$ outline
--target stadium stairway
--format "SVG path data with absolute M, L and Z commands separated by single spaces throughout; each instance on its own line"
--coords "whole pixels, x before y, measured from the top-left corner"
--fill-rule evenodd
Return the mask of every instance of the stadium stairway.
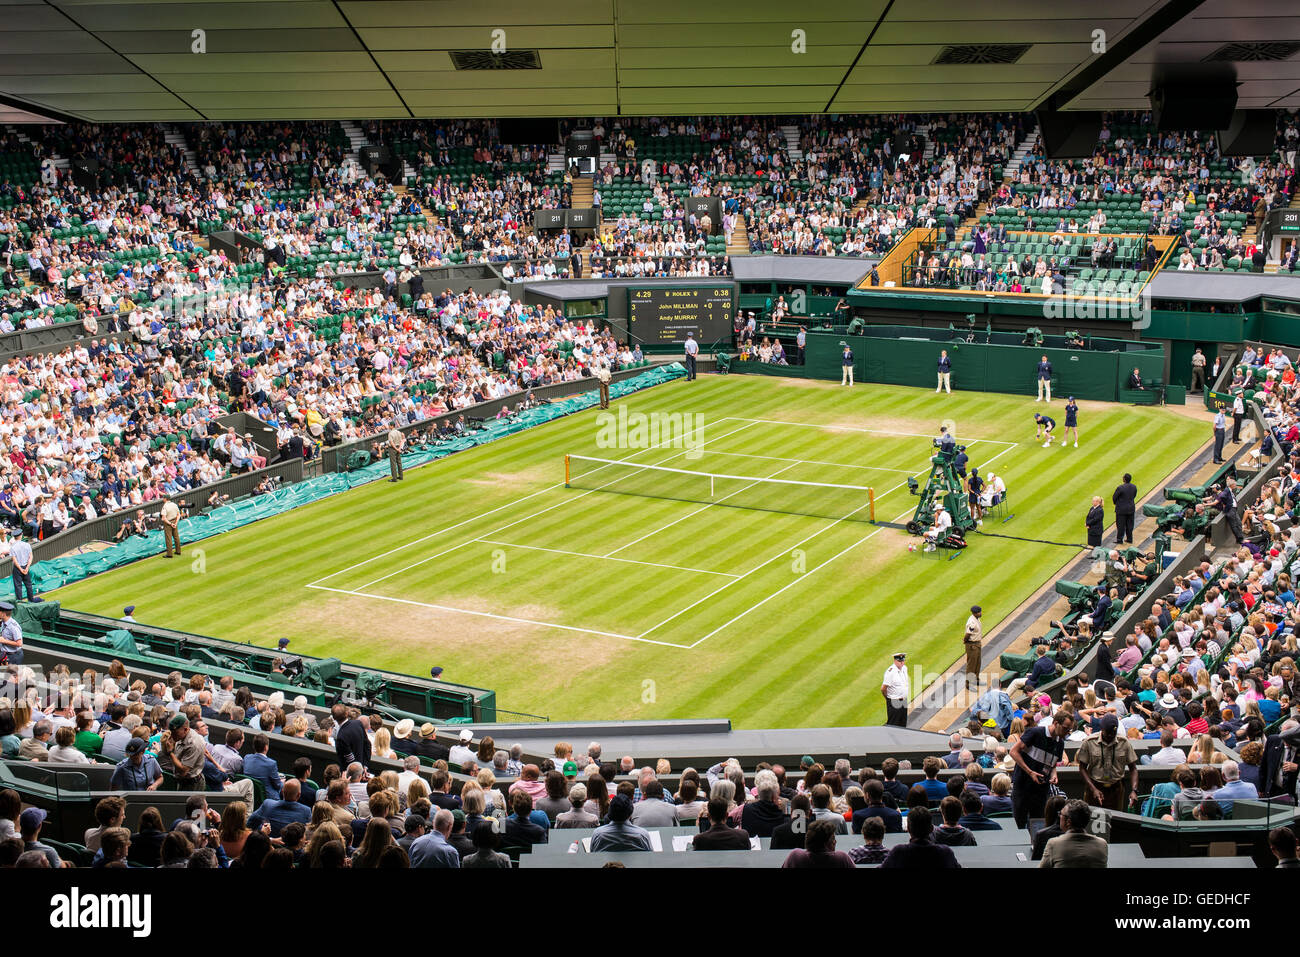
M 184 153 L 186 165 L 189 170 L 196 178 L 200 178 L 200 169 L 197 163 L 197 158 L 196 154 L 189 144 L 182 130 L 176 124 L 164 124 L 163 129 L 165 142 L 172 146 L 181 148 Z
M 592 176 L 583 175 L 574 179 L 571 197 L 571 208 L 576 209 L 591 208 L 594 191 Z
M 1025 159 L 1033 150 L 1040 134 L 1039 126 L 1035 127 L 1019 144 L 1004 168 L 1003 182 L 1014 182 L 1018 177 L 1020 168 L 1023 164 Z
M 727 242 L 726 251 L 728 256 L 737 255 L 747 255 L 750 251 L 746 224 L 742 216 L 737 216 L 735 226 Z
M 802 161 L 803 155 L 800 144 L 800 132 L 798 126 L 794 125 L 783 125 L 780 130 L 785 139 L 787 146 L 787 153 L 791 161 L 796 163 Z

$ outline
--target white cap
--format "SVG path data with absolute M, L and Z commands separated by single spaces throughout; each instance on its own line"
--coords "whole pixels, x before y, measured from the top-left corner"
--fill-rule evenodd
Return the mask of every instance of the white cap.
M 466 743 L 472 740 L 473 736 L 473 732 L 467 728 L 461 730 L 459 738 L 461 742 Z

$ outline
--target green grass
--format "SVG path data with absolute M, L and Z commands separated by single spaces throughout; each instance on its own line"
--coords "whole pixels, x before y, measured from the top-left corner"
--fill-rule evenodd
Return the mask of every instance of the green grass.
M 601 448 L 597 411 L 583 413 L 410 472 L 403 484 L 376 483 L 192 546 L 184 559 L 150 559 L 53 592 L 67 607 L 114 616 L 128 603 L 146 623 L 272 646 L 280 635 L 292 638 L 294 651 L 420 675 L 440 663 L 448 680 L 496 689 L 501 708 L 564 719 L 731 718 L 738 727 L 843 726 L 882 722 L 880 679 L 892 650 L 906 648 L 912 666 L 939 673 L 960 655 L 962 626 L 971 603 L 984 606 L 986 632 L 1079 553 L 1075 548 L 974 535 L 960 559 L 947 562 L 908 552 L 905 532 L 862 522 L 562 487 L 565 452 L 737 475 L 875 487 L 881 521 L 907 520 L 916 502 L 904 485 L 908 474 L 928 472 L 929 439 L 941 421 L 951 421 L 977 467 L 989 460 L 1008 485 L 1015 519 L 987 530 L 1061 542 L 1084 541 L 1083 517 L 1094 493 L 1108 497 L 1124 471 L 1131 471 L 1142 495 L 1161 484 L 1208 436 L 1204 423 L 1168 410 L 1083 402 L 1081 449 L 1043 448 L 1033 441 L 1033 399 L 984 393 L 937 395 L 927 390 L 735 376 L 669 384 L 625 399 L 629 412 L 697 413 L 705 443 L 701 452 Z M 775 508 L 777 501 L 831 516 L 852 512 L 857 493 L 827 492 L 810 497 L 798 486 L 776 496 L 722 483 L 738 499 Z M 656 493 L 688 499 L 698 478 L 667 473 Z

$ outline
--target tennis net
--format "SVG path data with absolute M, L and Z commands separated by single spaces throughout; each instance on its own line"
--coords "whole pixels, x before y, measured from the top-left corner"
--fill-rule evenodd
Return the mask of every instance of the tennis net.
M 577 455 L 565 455 L 565 487 L 620 494 L 833 519 L 869 522 L 874 521 L 874 491 L 871 487 L 801 481 L 773 477 L 747 476 L 705 472 Z

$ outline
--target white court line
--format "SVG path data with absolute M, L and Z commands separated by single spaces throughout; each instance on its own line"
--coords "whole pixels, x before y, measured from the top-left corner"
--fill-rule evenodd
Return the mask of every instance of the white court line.
M 714 450 L 709 450 L 710 455 L 734 456 L 748 458 L 787 462 L 795 464 L 821 465 L 852 469 L 886 471 L 912 475 L 917 474 L 908 470 L 867 465 L 853 465 L 845 463 L 798 459 L 793 458 Z
M 695 641 L 687 647 L 692 649 L 711 637 L 783 593 L 809 576 L 870 539 L 885 529 L 882 525 L 820 564 L 771 594 L 750 606 L 727 622 Z M 910 508 L 891 521 L 896 522 L 914 511 Z
M 871 538 L 884 528 L 876 529 L 843 550 L 763 599 L 752 605 L 735 617 L 694 642 L 687 647 L 694 648 L 701 643 L 729 626 L 755 609 L 765 604 L 802 580 Z M 985 467 L 995 459 L 1018 447 L 1019 443 L 1008 443 L 1002 442 L 998 444 L 1007 444 L 1009 447 L 999 452 L 990 459 L 984 462 L 981 467 Z M 912 513 L 913 509 L 910 508 L 891 521 L 896 522 Z M 968 443 L 968 447 L 978 441 L 991 442 L 996 441 L 984 439 Z M 643 635 L 649 632 L 642 632 Z
M 735 491 L 714 502 L 705 504 L 682 517 L 652 531 L 607 553 L 604 557 L 610 557 L 630 546 L 638 543 L 686 520 L 715 505 L 724 502 L 729 498 L 747 490 L 759 483 L 755 482 Z M 797 464 L 793 463 L 764 478 L 773 478 Z
M 599 487 L 582 492 L 578 495 L 566 498 L 560 502 L 542 509 L 502 526 L 490 530 L 486 534 L 493 535 L 516 526 L 555 509 L 568 505 L 605 487 Z M 403 567 L 359 586 L 361 590 L 417 567 L 453 549 L 449 549 Z M 691 451 L 687 448 L 662 461 L 668 462 Z M 744 425 L 717 438 L 721 438 L 747 429 L 751 425 Z M 551 489 L 563 487 L 565 483 L 559 483 Z M 647 449 L 635 454 L 641 454 L 652 449 Z M 619 480 L 615 479 L 605 485 L 612 484 Z M 624 462 L 629 461 L 625 459 L 619 461 Z
M 991 458 L 983 462 L 980 467 L 987 469 L 989 464 L 1001 456 L 1013 450 L 1018 447 L 1019 443 L 1012 443 L 1012 446 L 999 452 Z
M 689 648 L 686 645 L 609 632 L 530 619 L 471 610 L 395 597 L 318 585 L 311 585 L 307 587 L 353 596 L 393 602 L 443 611 L 478 616 L 504 621 L 541 626 L 543 627 L 636 641 L 677 648 Z
M 760 569 L 781 558 L 785 557 L 805 543 L 819 536 L 847 519 L 848 515 L 835 521 L 780 552 L 744 573 L 738 578 L 725 584 L 707 595 L 643 632 L 637 637 L 642 637 L 654 631 L 729 587 L 753 574 Z M 905 486 L 907 482 L 903 482 L 889 489 L 877 496 L 877 500 L 894 491 Z M 853 511 L 859 511 L 865 505 Z
M 309 583 L 314 585 L 428 540 L 502 510 L 510 508 L 519 503 L 562 487 L 565 483 L 557 483 L 513 500 L 452 525 L 444 527 L 434 532 L 375 555 Z M 661 442 L 632 454 L 622 461 L 627 461 L 634 457 L 659 448 L 674 439 L 666 439 Z M 683 434 L 680 439 L 705 427 L 704 422 Z M 735 417 L 727 416 L 716 421 L 721 422 L 733 420 L 744 421 Z M 733 433 L 725 433 L 723 437 Z
M 599 555 L 514 543 L 482 538 L 474 541 L 486 544 L 588 558 L 599 560 L 607 560 L 639 565 L 733 578 L 741 577 L 736 574 L 688 567 L 618 558 L 612 558 L 608 555 Z
M 733 416 L 736 420 L 768 424 L 847 431 L 933 439 L 933 435 L 837 425 L 752 418 Z M 1000 440 L 985 439 L 972 440 L 968 445 L 976 441 L 1013 446 L 1019 444 Z

